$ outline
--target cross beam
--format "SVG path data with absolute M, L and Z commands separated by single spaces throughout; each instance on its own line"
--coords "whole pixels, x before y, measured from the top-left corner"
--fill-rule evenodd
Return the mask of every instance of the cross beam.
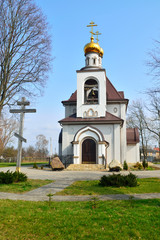
M 24 107 L 30 105 L 30 102 L 25 100 L 24 96 L 23 98 L 22 96 L 22 100 L 17 102 L 17 105 L 21 106 L 21 109 L 12 109 L 11 108 L 10 113 L 20 113 L 20 121 L 19 130 L 19 134 L 15 133 L 14 135 L 18 138 L 18 149 L 17 160 L 16 171 L 19 172 L 20 172 L 21 163 L 22 155 L 22 142 L 26 142 L 27 141 L 24 137 L 23 139 L 23 134 L 24 118 L 24 114 L 27 113 L 35 113 L 36 111 L 36 109 L 27 109 Z
M 88 26 L 87 24 L 87 27 L 91 27 L 91 32 L 90 30 L 91 36 L 92 37 L 93 37 L 93 33 L 94 35 L 93 30 L 93 26 L 97 26 L 97 24 L 95 24 L 92 20 Z
M 98 35 L 100 35 L 102 34 L 98 32 L 100 31 L 96 31 L 96 32 L 92 34 L 97 35 L 97 39 L 96 37 L 97 43 L 99 42 Z
M 28 109 L 23 108 L 19 109 L 12 109 L 11 108 L 10 113 L 32 113 L 36 112 L 36 109 Z
M 14 133 L 14 136 L 21 140 L 21 141 L 26 142 L 27 142 L 27 140 L 18 134 L 16 133 Z

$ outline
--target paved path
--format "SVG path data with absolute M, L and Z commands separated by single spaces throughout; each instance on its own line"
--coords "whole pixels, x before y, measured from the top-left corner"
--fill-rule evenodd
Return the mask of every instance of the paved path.
M 86 201 L 93 200 L 93 199 L 95 196 L 97 200 L 101 200 L 105 201 L 110 200 L 128 200 L 132 197 L 131 196 L 136 200 L 145 199 L 160 199 L 160 193 L 150 193 L 146 194 L 131 194 L 133 195 L 125 194 L 119 194 L 101 195 L 89 195 L 63 196 L 58 196 L 60 195 L 54 196 L 52 197 L 52 201 L 62 202 L 65 201 Z M 0 199 L 20 200 L 31 201 L 47 201 L 50 199 L 45 195 L 47 194 L 41 194 L 30 192 L 23 194 L 4 193 L 0 192 Z M 53 191 L 48 191 L 48 193 L 53 193 Z
M 109 175 L 113 173 L 106 172 L 78 171 L 65 171 L 57 172 L 50 171 L 31 169 L 27 167 L 22 167 L 20 171 L 27 174 L 28 178 L 35 179 L 46 179 L 55 180 L 55 182 L 46 185 L 39 188 L 23 194 L 19 194 L 7 193 L 0 192 L 0 199 L 22 200 L 31 201 L 47 201 L 48 199 L 47 194 L 51 193 L 54 194 L 62 190 L 73 183 L 74 181 L 81 180 L 95 180 L 100 179 L 100 177 L 104 175 Z M 132 195 L 136 199 L 143 199 L 160 198 L 160 193 L 150 193 L 148 194 L 136 194 L 128 195 L 122 194 L 104 195 L 96 196 L 100 200 L 128 200 Z M 92 199 L 95 195 L 79 196 L 57 196 L 52 196 L 52 201 L 87 201 Z M 134 175 L 135 174 L 140 178 L 147 178 L 156 177 L 160 178 L 160 170 L 155 171 L 134 171 Z M 9 170 L 11 171 L 15 171 L 15 167 L 11 167 L 7 168 L 0 168 L 0 171 L 5 171 Z M 128 172 L 123 172 L 122 170 L 121 174 L 128 174 Z

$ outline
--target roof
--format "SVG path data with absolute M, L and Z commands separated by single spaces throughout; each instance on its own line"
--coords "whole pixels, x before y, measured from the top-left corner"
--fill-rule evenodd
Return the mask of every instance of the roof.
M 139 135 L 138 128 L 128 128 L 126 129 L 127 139 L 127 144 L 135 144 L 139 142 Z
M 128 99 L 125 99 L 124 96 L 124 92 L 122 91 L 117 91 L 113 85 L 107 77 L 106 78 L 106 91 L 107 101 L 111 102 L 116 101 L 120 102 L 124 101 L 128 103 Z M 63 101 L 61 102 L 65 105 L 75 104 L 77 100 L 77 91 L 76 91 L 73 93 L 72 94 L 68 100 Z
M 153 148 L 155 151 L 159 151 L 159 149 L 160 148 L 157 147 Z
M 122 91 L 117 91 L 113 85 L 107 77 L 106 80 L 106 90 L 107 100 L 110 101 L 114 100 L 115 102 L 115 100 L 120 101 L 118 100 L 122 100 L 126 99 L 124 97 L 124 92 Z
M 88 118 L 84 118 L 78 117 L 77 118 L 76 113 L 59 121 L 59 123 L 68 124 L 81 123 L 79 124 L 90 123 L 116 123 L 123 124 L 123 120 L 121 118 L 117 117 L 112 114 L 108 112 L 106 112 L 106 116 L 104 117 L 100 117 L 92 118 L 94 117 Z

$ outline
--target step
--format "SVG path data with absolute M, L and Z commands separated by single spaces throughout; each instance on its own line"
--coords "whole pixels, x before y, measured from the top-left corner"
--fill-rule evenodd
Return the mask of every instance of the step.
M 70 164 L 66 169 L 66 170 L 71 171 L 97 171 L 104 170 L 105 168 L 105 166 L 100 164 Z

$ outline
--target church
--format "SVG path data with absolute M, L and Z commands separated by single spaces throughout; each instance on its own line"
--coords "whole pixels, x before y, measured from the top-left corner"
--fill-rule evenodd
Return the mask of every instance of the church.
M 62 128 L 59 138 L 59 155 L 63 163 L 66 161 L 73 164 L 96 164 L 108 166 L 113 160 L 115 160 L 122 164 L 126 161 L 128 163 L 134 163 L 139 162 L 139 134 L 137 128 L 131 129 L 132 128 L 126 129 L 126 113 L 129 100 L 124 97 L 124 91 L 117 91 L 116 89 L 106 75 L 106 71 L 102 65 L 102 61 L 104 53 L 98 42 L 98 38 L 99 32 L 93 33 L 93 26 L 98 26 L 92 22 L 86 27 L 91 27 L 91 38 L 89 43 L 84 46 L 85 66 L 75 72 L 77 72 L 77 90 L 72 94 L 68 100 L 62 101 L 62 103 L 65 108 L 65 118 L 59 121 Z M 93 35 L 97 35 L 96 43 Z

